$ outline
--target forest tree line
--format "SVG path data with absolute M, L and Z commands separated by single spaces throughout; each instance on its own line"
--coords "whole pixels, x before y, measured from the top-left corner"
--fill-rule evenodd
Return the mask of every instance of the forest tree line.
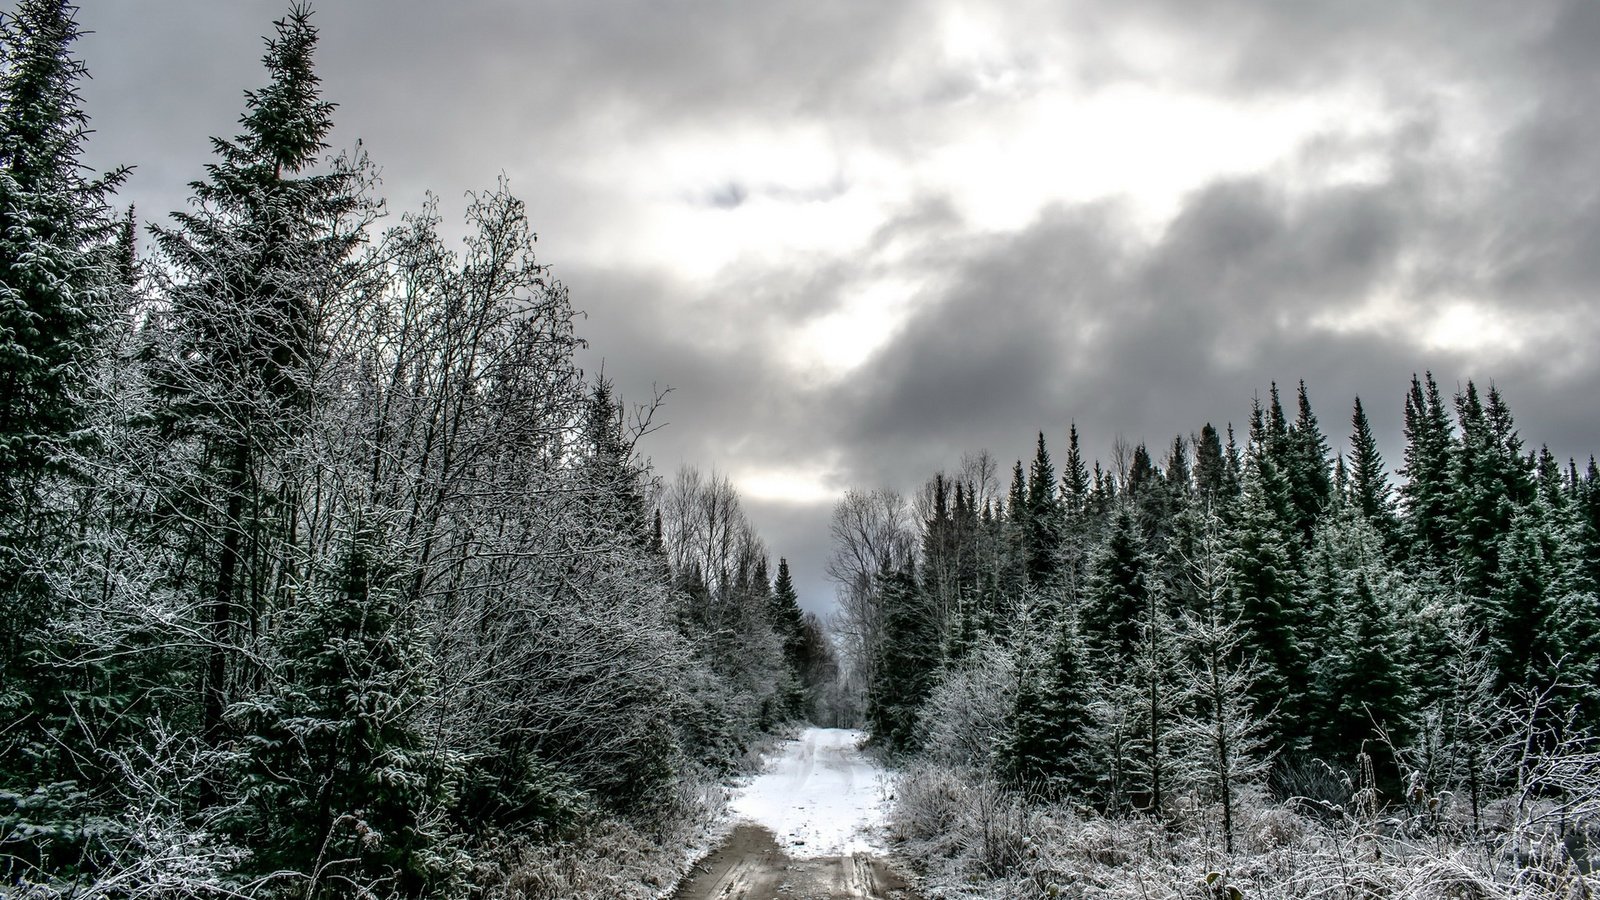
M 435 202 L 386 224 L 375 168 L 362 153 L 327 154 L 335 107 L 319 90 L 311 10 L 297 3 L 266 39 L 264 86 L 246 92 L 236 137 L 216 138 L 187 205 L 141 234 L 134 212 L 113 207 L 127 169 L 96 176 L 83 165 L 89 118 L 79 102 L 78 11 L 63 0 L 22 0 L 0 26 L 0 895 L 49 897 L 478 895 L 504 884 L 522 848 L 550 845 L 599 820 L 650 828 L 689 814 L 699 784 L 718 780 L 764 733 L 829 701 L 834 659 L 816 621 L 803 616 L 784 562 L 775 573 L 728 480 L 687 469 L 664 487 L 635 450 L 657 399 L 632 412 L 574 362 L 581 342 L 567 288 L 537 259 L 527 211 L 504 185 L 471 198 L 462 247 L 447 244 Z
M 1393 479 L 1359 398 L 1351 411 L 1348 450 L 1333 452 L 1302 382 L 1287 410 L 1277 386 L 1253 402 L 1245 434 L 1206 425 L 1156 451 L 1119 442 L 1111 466 L 1086 460 L 1074 425 L 1059 470 L 1041 432 L 1031 464 L 1016 463 L 1006 484 L 989 454 L 970 455 L 956 474 L 937 473 L 910 499 L 889 491 L 852 492 L 835 507 L 832 573 L 841 590 L 841 625 L 855 665 L 867 675 L 866 719 L 874 739 L 890 750 L 943 767 L 979 772 L 1031 800 L 1175 825 L 1202 808 L 1216 810 L 1219 851 L 1234 852 L 1236 808 L 1244 795 L 1343 811 L 1362 796 L 1377 809 L 1426 809 L 1472 833 L 1488 831 L 1491 801 L 1567 799 L 1558 831 L 1580 833 L 1600 811 L 1600 759 L 1592 742 L 1600 717 L 1600 471 L 1523 444 L 1503 395 L 1468 382 L 1447 399 L 1429 374 L 1404 391 L 1404 458 Z M 1535 760 L 1557 760 L 1562 776 L 1530 787 Z

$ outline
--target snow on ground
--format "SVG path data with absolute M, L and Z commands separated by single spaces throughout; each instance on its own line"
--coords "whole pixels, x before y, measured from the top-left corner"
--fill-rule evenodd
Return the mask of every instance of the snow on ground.
M 855 853 L 882 852 L 881 831 L 891 785 L 890 776 L 857 748 L 863 736 L 857 730 L 809 728 L 796 740 L 784 744 L 778 756 L 768 759 L 765 770 L 740 792 L 731 805 L 732 818 L 757 824 L 770 830 L 786 853 L 793 858 L 848 855 Z

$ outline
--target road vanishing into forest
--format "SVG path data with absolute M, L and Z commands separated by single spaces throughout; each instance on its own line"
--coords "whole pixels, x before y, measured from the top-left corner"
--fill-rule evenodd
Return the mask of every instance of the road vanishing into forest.
M 739 793 L 730 807 L 735 825 L 721 845 L 695 866 L 674 896 L 676 900 L 917 900 L 904 881 L 888 864 L 880 830 L 891 784 L 888 774 L 858 749 L 862 734 L 855 730 L 810 728 L 767 761 L 764 771 Z

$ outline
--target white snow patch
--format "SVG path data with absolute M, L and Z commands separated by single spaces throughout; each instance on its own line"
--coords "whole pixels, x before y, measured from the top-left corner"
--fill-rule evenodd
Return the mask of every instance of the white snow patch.
M 882 827 L 891 788 L 891 776 L 857 749 L 864 736 L 858 730 L 809 728 L 796 740 L 786 743 L 777 756 L 768 760 L 765 770 L 737 795 L 730 806 L 733 818 L 766 827 L 790 857 L 801 858 L 883 852 Z

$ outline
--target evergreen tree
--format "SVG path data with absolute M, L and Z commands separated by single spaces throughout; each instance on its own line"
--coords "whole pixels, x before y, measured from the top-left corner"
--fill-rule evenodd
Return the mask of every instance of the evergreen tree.
M 30 493 L 37 479 L 57 460 L 84 412 L 80 397 L 92 354 L 95 328 L 105 313 L 107 287 L 114 276 L 106 250 L 113 228 L 106 197 L 125 176 L 124 169 L 96 179 L 87 178 L 82 158 L 89 120 L 80 103 L 78 83 L 87 76 L 84 64 L 72 54 L 79 36 L 75 7 L 66 0 L 22 0 L 0 34 L 0 231 L 0 504 L 9 508 L 11 518 L 34 506 Z
M 1308 664 L 1302 640 L 1305 618 L 1296 600 L 1299 577 L 1291 548 L 1294 543 L 1293 526 L 1283 511 L 1285 490 L 1270 458 L 1254 455 L 1246 467 L 1242 494 L 1229 540 L 1229 582 L 1236 595 L 1245 632 L 1245 651 L 1253 653 L 1263 669 L 1256 683 L 1256 708 L 1275 718 L 1274 736 L 1280 746 L 1294 747 L 1305 743 L 1304 690 L 1308 682 Z
M 173 213 L 174 227 L 155 229 L 158 244 L 180 279 L 168 291 L 171 340 L 158 381 L 169 398 L 172 430 L 203 441 L 215 467 L 212 496 L 195 499 L 198 506 L 221 511 L 205 528 L 217 534 L 212 564 L 207 657 L 201 680 L 203 730 L 212 741 L 221 740 L 222 714 L 229 700 L 239 611 L 255 617 L 275 587 L 256 581 L 269 568 L 261 559 L 270 538 L 260 525 L 272 499 L 264 490 L 263 470 L 303 430 L 319 348 L 318 304 L 348 279 L 347 260 L 360 241 L 366 205 L 359 172 L 342 165 L 327 173 L 308 173 L 326 147 L 334 106 L 322 99 L 312 61 L 318 37 L 307 7 L 298 4 L 276 26 L 263 60 L 271 81 L 264 89 L 247 92 L 242 134 L 232 140 L 213 139 L 217 160 L 207 166 L 208 179 L 193 183 L 195 211 Z
M 1131 497 L 1138 498 L 1149 488 L 1155 485 L 1161 477 L 1144 443 L 1142 442 L 1135 447 L 1127 475 L 1126 493 Z
M 1029 645 L 1019 649 L 1026 660 L 1020 667 L 1018 689 L 1012 709 L 1006 739 L 999 751 L 999 767 L 1009 780 L 1023 789 L 1051 797 L 1084 796 L 1094 784 L 1093 736 L 1094 720 L 1090 697 L 1091 675 L 1086 650 L 1072 616 L 1060 617 L 1047 653 L 1037 655 Z
M 808 656 L 812 649 L 809 645 L 804 612 L 800 607 L 786 558 L 780 557 L 778 572 L 771 594 L 771 618 L 782 643 L 784 659 L 797 687 L 786 699 L 787 712 L 792 716 L 804 713 L 808 685 L 806 679 L 813 663 Z
M 1224 853 L 1234 853 L 1238 790 L 1262 779 L 1271 762 L 1265 739 L 1267 724 L 1255 710 L 1255 682 L 1260 672 L 1253 655 L 1244 652 L 1244 634 L 1234 593 L 1228 589 L 1229 567 L 1221 520 L 1214 513 L 1205 515 L 1182 574 L 1197 602 L 1183 614 L 1184 695 L 1178 708 L 1182 716 L 1174 737 L 1187 751 L 1186 775 L 1202 797 L 1213 797 L 1220 808 Z
M 633 447 L 624 434 L 621 405 L 614 399 L 612 384 L 602 376 L 593 386 L 585 412 L 583 443 L 588 456 L 585 471 L 591 489 L 585 492 L 586 520 L 598 527 L 624 536 L 637 547 L 646 548 L 652 541 L 652 528 L 647 524 L 646 503 L 643 493 L 643 469 L 633 459 Z
M 1084 589 L 1087 579 L 1086 569 L 1097 524 L 1092 506 L 1093 481 L 1082 454 L 1078 432 L 1074 423 L 1069 428 L 1069 447 L 1061 478 L 1061 501 L 1063 524 L 1060 539 L 1060 572 L 1064 590 L 1061 595 L 1074 601 Z
M 1493 788 L 1492 757 L 1505 729 L 1504 710 L 1496 690 L 1497 666 L 1469 624 L 1464 607 L 1458 603 L 1443 603 L 1423 611 L 1428 627 L 1438 633 L 1426 662 L 1438 671 L 1434 693 L 1421 705 L 1417 716 L 1418 744 L 1423 751 L 1422 770 L 1429 786 L 1442 795 L 1446 792 L 1465 799 L 1474 834 L 1481 830 L 1484 809 Z
M 1528 500 L 1531 490 L 1518 439 L 1499 393 L 1491 388 L 1489 409 L 1481 404 L 1475 385 L 1470 380 L 1455 400 L 1461 435 L 1453 461 L 1452 511 L 1454 522 L 1454 556 L 1462 593 L 1486 605 L 1497 576 L 1502 538 L 1509 532 L 1517 508 Z
M 1198 494 L 1202 502 L 1215 506 L 1220 500 L 1228 495 L 1227 474 L 1227 464 L 1220 436 L 1217 430 L 1208 422 L 1203 426 L 1199 436 L 1195 441 L 1195 478 Z
M 1327 654 L 1318 667 L 1324 672 L 1329 689 L 1322 701 L 1331 705 L 1325 711 L 1329 725 L 1320 742 L 1325 751 L 1348 760 L 1361 750 L 1364 741 L 1377 737 L 1376 728 L 1381 728 L 1400 746 L 1410 738 L 1409 714 L 1414 700 L 1407 685 L 1399 627 L 1393 608 L 1378 594 L 1366 571 L 1357 571 L 1344 599 L 1340 629 L 1330 636 L 1335 643 L 1323 645 Z
M 1227 500 L 1232 501 L 1237 499 L 1243 485 L 1243 468 L 1242 455 L 1236 442 L 1232 423 L 1227 426 L 1227 441 L 1224 456 L 1225 465 L 1224 470 L 1224 493 Z
M 407 574 L 379 528 L 364 520 L 355 524 L 339 557 L 310 585 L 304 605 L 294 608 L 276 655 L 280 669 L 267 690 L 235 705 L 229 712 L 243 738 L 241 759 L 244 817 L 240 825 L 262 875 L 284 870 L 313 873 L 308 897 L 361 897 L 373 886 L 389 884 L 403 896 L 424 896 L 429 884 L 445 873 L 443 819 L 433 816 L 448 803 L 460 762 L 448 748 L 435 747 L 418 710 L 433 686 L 424 636 L 404 599 Z
M 996 525 L 1004 538 L 996 544 L 1000 550 L 999 561 L 1000 604 L 996 609 L 997 614 L 1009 622 L 1016 611 L 1016 606 L 1028 585 L 1028 565 L 1033 529 L 1028 502 L 1029 488 L 1022 463 L 1019 459 L 1015 464 L 1003 515 L 997 517 Z
M 1600 688 L 1596 688 L 1600 667 L 1600 597 L 1575 537 L 1580 523 L 1567 510 L 1536 500 L 1517 513 L 1500 551 L 1501 565 L 1492 599 L 1492 641 L 1501 685 L 1540 690 L 1556 687 L 1557 698 L 1587 722 L 1600 721 Z
M 110 322 L 110 293 L 115 286 L 113 224 L 106 200 L 125 171 L 90 179 L 83 159 L 88 122 L 77 89 L 87 70 L 75 56 L 77 8 L 64 0 L 21 0 L 10 15 L 0 14 L 0 722 L 0 845 L 0 885 L 9 885 L 8 872 L 30 865 L 92 865 L 91 832 L 83 827 L 98 803 L 89 797 L 107 763 L 94 743 L 113 694 L 118 664 L 70 668 L 51 656 L 64 650 L 61 635 L 51 633 L 72 610 L 72 598 L 63 592 L 65 562 L 81 542 L 86 521 L 70 522 L 58 475 L 88 475 L 69 463 L 89 449 L 89 379 L 102 352 L 97 333 Z
M 1060 566 L 1060 544 L 1062 536 L 1063 512 L 1056 492 L 1056 475 L 1046 445 L 1043 433 L 1039 432 L 1037 439 L 1036 455 L 1031 465 L 1027 486 L 1027 513 L 1026 564 L 1029 584 L 1043 590 L 1048 590 L 1056 580 Z
M 1329 449 L 1310 404 L 1304 381 L 1300 381 L 1297 393 L 1297 417 L 1285 438 L 1279 461 L 1285 479 L 1296 526 L 1303 540 L 1309 540 L 1315 521 L 1330 500 L 1332 489 L 1328 459 Z
M 1165 816 L 1172 799 L 1178 766 L 1174 747 L 1181 701 L 1176 680 L 1180 662 L 1176 626 L 1165 586 L 1157 582 L 1145 591 L 1137 623 L 1137 641 L 1123 685 L 1130 708 L 1129 746 L 1131 761 L 1128 783 L 1130 798 L 1135 806 L 1159 817 Z
M 1359 397 L 1356 397 L 1352 416 L 1351 463 L 1349 471 L 1349 492 L 1357 509 L 1385 537 L 1397 535 L 1399 524 L 1394 509 L 1391 489 L 1381 454 Z
M 1455 547 L 1455 524 L 1451 513 L 1453 498 L 1451 427 L 1431 373 L 1427 373 L 1425 384 L 1414 375 L 1405 405 L 1404 431 L 1407 443 L 1402 474 L 1406 479 L 1399 491 L 1404 508 L 1413 553 L 1423 565 L 1441 566 Z
M 961 577 L 962 557 L 966 549 L 962 543 L 955 512 L 951 509 L 951 486 L 944 473 L 938 472 L 925 487 L 925 497 L 930 500 L 931 509 L 922 523 L 922 568 L 923 590 L 929 596 L 943 642 L 949 643 L 952 629 L 957 626 L 961 602 Z
M 1078 432 L 1074 421 L 1069 427 L 1069 442 L 1067 458 L 1064 464 L 1061 479 L 1061 498 L 1068 518 L 1080 516 L 1086 509 L 1092 484 L 1089 471 L 1083 459 Z
M 1145 551 L 1143 539 L 1128 504 L 1119 505 L 1112 519 L 1106 542 L 1090 565 L 1088 592 L 1082 610 L 1082 630 L 1084 640 L 1090 650 L 1104 658 L 1108 672 L 1120 671 L 1129 663 L 1138 648 L 1140 637 L 1139 627 L 1151 590 L 1148 558 Z
M 941 659 L 941 647 L 914 572 L 909 569 L 882 572 L 878 580 L 883 617 L 884 641 L 873 677 L 875 688 L 869 702 L 868 721 L 873 737 L 891 751 L 911 750 L 914 742 L 917 714 L 932 687 Z

